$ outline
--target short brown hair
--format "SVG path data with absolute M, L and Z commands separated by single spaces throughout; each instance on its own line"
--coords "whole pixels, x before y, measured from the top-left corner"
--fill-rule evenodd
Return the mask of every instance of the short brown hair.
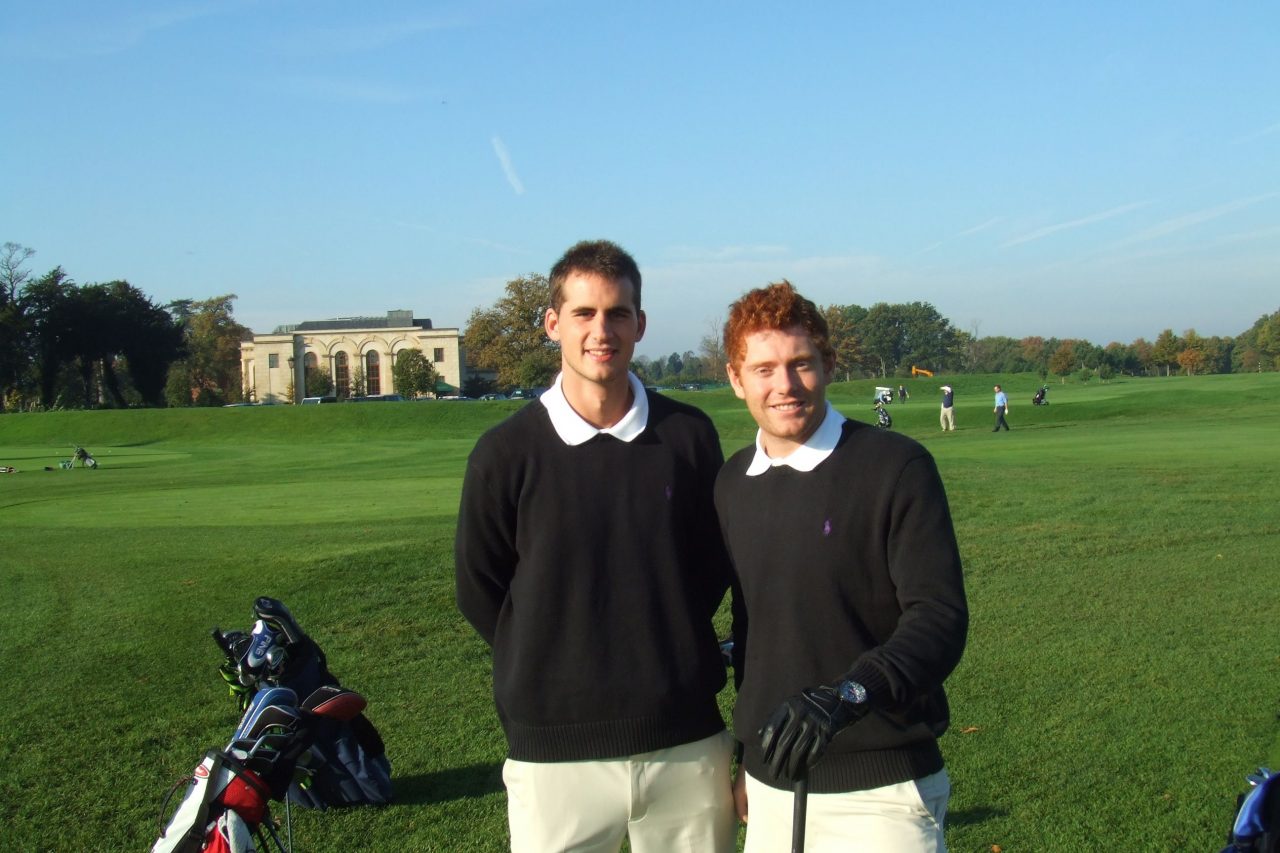
M 825 318 L 814 303 L 796 292 L 790 281 L 784 280 L 750 291 L 730 306 L 730 314 L 724 329 L 724 350 L 730 364 L 737 368 L 746 357 L 746 337 L 759 331 L 788 329 L 797 326 L 804 328 L 821 355 L 827 370 L 834 368 L 835 354 L 829 339 L 829 331 Z
M 639 312 L 641 305 L 641 277 L 638 266 L 632 256 L 615 243 L 605 240 L 581 241 L 566 251 L 553 267 L 550 276 L 550 307 L 558 313 L 564 301 L 563 284 L 572 273 L 593 273 L 611 281 L 628 280 L 632 286 L 635 311 Z

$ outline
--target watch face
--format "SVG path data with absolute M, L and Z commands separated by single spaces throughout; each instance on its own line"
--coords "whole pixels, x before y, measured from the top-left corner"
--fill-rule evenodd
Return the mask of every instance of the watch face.
M 839 686 L 838 692 L 842 700 L 851 704 L 861 704 L 867 700 L 867 693 L 865 689 L 861 684 L 851 680 L 842 682 Z

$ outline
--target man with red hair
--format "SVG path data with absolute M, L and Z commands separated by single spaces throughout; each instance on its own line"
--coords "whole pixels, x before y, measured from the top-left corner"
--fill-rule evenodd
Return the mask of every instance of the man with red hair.
M 943 825 L 950 787 L 937 739 L 950 722 L 943 682 L 958 663 L 965 644 L 968 620 L 959 554 L 943 486 L 931 455 L 913 439 L 841 416 L 824 398 L 836 361 L 825 322 L 818 308 L 785 281 L 748 293 L 733 305 L 725 330 L 728 378 L 759 426 L 756 442 L 728 459 L 716 482 L 716 507 L 735 570 L 733 655 L 739 690 L 733 725 L 745 751 L 734 793 L 743 819 L 751 806 L 745 853 L 785 850 L 792 833 L 790 791 L 796 778 L 808 778 L 808 841 L 810 849 L 852 851 L 944 851 Z

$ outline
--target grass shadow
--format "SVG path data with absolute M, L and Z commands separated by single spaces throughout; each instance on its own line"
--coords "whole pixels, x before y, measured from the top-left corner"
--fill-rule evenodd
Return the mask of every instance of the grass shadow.
M 947 827 L 958 827 L 979 825 L 991 819 L 1007 816 L 1008 810 L 986 806 L 977 807 L 960 810 L 948 810 L 945 816 L 945 823 Z
M 426 805 L 498 793 L 504 790 L 501 773 L 503 766 L 499 763 L 474 765 L 431 773 L 393 778 L 395 797 L 392 805 Z

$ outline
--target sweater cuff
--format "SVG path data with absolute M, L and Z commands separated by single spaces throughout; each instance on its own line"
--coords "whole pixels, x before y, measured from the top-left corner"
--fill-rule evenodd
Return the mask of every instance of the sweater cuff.
M 868 662 L 860 660 L 843 676 L 842 680 L 851 680 L 860 684 L 866 689 L 868 696 L 868 704 L 872 707 L 886 707 L 892 705 L 889 696 L 889 681 L 879 668 Z

